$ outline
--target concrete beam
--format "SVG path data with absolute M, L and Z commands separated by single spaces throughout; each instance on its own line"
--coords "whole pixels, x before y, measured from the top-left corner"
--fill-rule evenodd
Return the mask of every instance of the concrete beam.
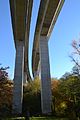
M 13 103 L 12 108 L 13 112 L 12 110 L 13 114 L 21 114 L 22 112 L 22 107 L 23 93 L 23 82 L 24 72 L 23 74 L 24 70 L 24 42 L 22 41 L 18 41 L 17 39 L 16 44 L 16 57 L 15 66 L 14 81 L 13 96 Z
M 33 46 L 32 60 L 32 67 L 33 77 L 34 75 L 34 71 L 36 71 L 35 66 L 35 62 L 34 62 L 36 57 L 36 53 L 38 56 L 37 51 L 37 49 L 39 45 L 38 43 L 39 41 L 40 34 L 42 29 L 43 23 L 45 18 L 48 5 L 49 1 L 50 0 L 41 0 L 39 9 L 37 21 L 36 26 L 34 39 Z M 36 59 L 36 61 L 37 61 L 37 60 Z M 39 60 L 38 59 L 38 61 L 39 61 Z
M 41 101 L 42 113 L 45 114 L 50 114 L 51 112 L 51 104 L 52 100 L 51 95 L 51 85 L 50 70 L 49 60 L 48 45 L 48 38 L 45 36 L 41 36 L 39 42 L 40 57 L 40 61 L 41 65 L 40 63 L 41 67 Z
M 35 32 L 33 45 L 32 58 L 32 69 L 33 75 L 34 77 L 34 72 L 37 70 L 39 61 L 40 59 L 39 54 L 37 54 L 37 51 L 39 47 L 39 40 L 40 36 L 47 36 L 49 38 L 56 22 L 60 12 L 65 0 L 51 0 L 47 1 L 49 0 L 44 1 L 46 0 L 41 0 L 39 9 L 37 22 Z

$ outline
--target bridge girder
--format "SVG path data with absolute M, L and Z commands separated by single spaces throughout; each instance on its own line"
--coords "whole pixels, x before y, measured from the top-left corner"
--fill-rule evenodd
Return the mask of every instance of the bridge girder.
M 38 15 L 36 26 L 34 37 L 33 47 L 32 54 L 32 72 L 34 77 L 34 72 L 37 71 L 38 66 L 40 58 L 39 49 L 39 42 L 40 36 L 47 36 L 49 38 L 56 22 L 62 7 L 65 0 L 42 0 L 40 4 Z
M 24 55 L 25 53 L 24 60 L 24 71 L 27 75 L 28 76 L 27 79 L 29 83 L 31 79 L 31 78 L 29 70 L 28 54 L 29 39 L 30 25 L 31 18 L 31 14 L 32 8 L 33 0 L 10 0 L 10 8 L 11 14 L 12 26 L 14 39 L 15 45 L 15 49 L 16 47 L 16 41 L 23 41 L 24 43 L 25 51 Z

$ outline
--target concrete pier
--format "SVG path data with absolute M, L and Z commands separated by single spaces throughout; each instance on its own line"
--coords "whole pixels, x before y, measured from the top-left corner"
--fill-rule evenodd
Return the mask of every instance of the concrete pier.
M 23 84 L 26 84 L 27 82 L 27 74 L 28 73 L 24 72 L 24 77 Z
M 13 96 L 13 103 L 12 107 L 13 111 L 12 110 L 13 114 L 21 114 L 22 112 L 22 107 L 23 93 L 23 85 L 24 71 L 24 42 L 22 41 L 16 41 L 16 57 L 15 66 L 14 81 Z
M 51 112 L 51 103 L 52 99 L 51 96 L 52 98 L 51 93 L 51 85 L 50 70 L 49 59 L 48 44 L 48 38 L 45 36 L 41 36 L 40 39 L 39 43 L 40 57 L 40 61 L 41 65 L 40 63 L 41 67 L 41 101 L 42 113 L 45 114 L 50 114 Z

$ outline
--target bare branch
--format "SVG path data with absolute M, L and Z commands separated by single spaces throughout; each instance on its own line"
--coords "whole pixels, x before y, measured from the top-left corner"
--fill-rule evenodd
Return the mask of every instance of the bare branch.
M 72 57 L 74 56 L 69 56 L 76 65 L 80 68 L 80 66 L 78 62 Z

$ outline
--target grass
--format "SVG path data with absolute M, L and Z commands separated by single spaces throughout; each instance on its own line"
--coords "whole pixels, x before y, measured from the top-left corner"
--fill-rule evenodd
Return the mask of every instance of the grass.
M 69 120 L 65 118 L 59 118 L 47 117 L 31 117 L 30 120 Z M 23 117 L 18 117 L 16 118 L 5 118 L 7 119 L 4 118 L 0 119 L 1 120 L 25 120 L 25 118 Z
M 33 117 L 29 120 L 67 120 L 69 119 L 59 118 L 47 117 Z

